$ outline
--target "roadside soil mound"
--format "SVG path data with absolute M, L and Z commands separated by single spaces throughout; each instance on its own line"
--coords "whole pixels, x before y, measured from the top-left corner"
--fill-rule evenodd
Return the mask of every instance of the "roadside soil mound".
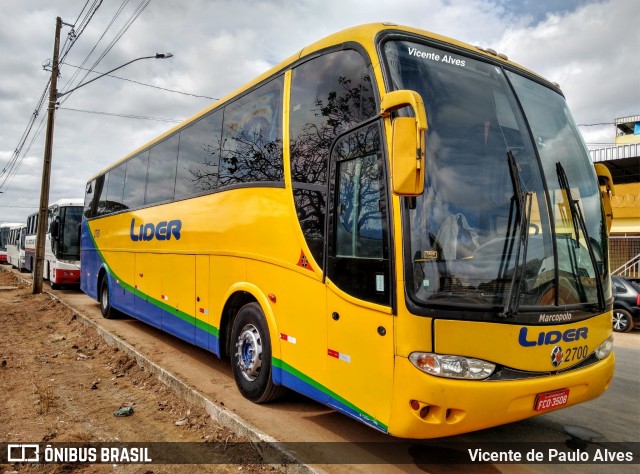
M 0 391 L 2 398 L 0 413 L 0 442 L 16 443 L 101 442 L 216 442 L 223 448 L 229 443 L 246 441 L 213 421 L 203 408 L 191 406 L 127 355 L 109 345 L 91 328 L 85 327 L 71 310 L 46 294 L 32 295 L 31 289 L 8 272 L 0 270 Z M 229 464 L 201 465 L 35 465 L 0 465 L 0 472 L 28 471 L 41 472 L 194 472 L 262 472 L 276 470 L 273 466 L 259 464 L 260 457 L 237 459 L 229 452 Z M 130 416 L 113 416 L 121 408 L 133 408 Z

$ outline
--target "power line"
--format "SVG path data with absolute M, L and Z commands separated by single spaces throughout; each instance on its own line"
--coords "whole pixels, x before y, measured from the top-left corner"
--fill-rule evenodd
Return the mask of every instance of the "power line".
M 151 0 L 142 0 L 135 9 L 114 37 L 95 61 L 87 73 L 80 79 L 76 85 L 82 83 L 93 69 L 99 64 L 126 32 L 148 5 Z M 86 57 L 82 64 L 84 66 L 106 34 L 113 25 L 124 9 L 130 0 L 124 0 L 107 26 L 105 30 L 89 53 Z M 78 77 L 79 69 L 61 90 L 63 93 L 65 88 L 68 90 L 72 88 L 72 82 Z M 73 94 L 71 93 L 61 100 L 62 104 Z
M 211 100 L 220 100 L 217 98 L 195 94 L 186 92 L 157 86 L 114 75 L 110 74 L 106 74 L 106 76 L 125 81 L 130 82 L 144 86 L 161 90 L 199 98 L 203 98 Z M 103 74 L 98 71 L 85 68 L 68 63 L 64 63 L 65 65 L 76 68 L 81 69 L 92 72 L 98 74 Z
M 153 117 L 137 115 L 133 115 L 114 113 L 87 110 L 70 108 L 63 107 L 59 107 L 60 110 L 64 110 L 85 113 L 118 117 L 124 118 L 128 118 L 148 120 L 164 122 L 176 123 L 180 123 L 184 120 L 173 119 L 158 117 Z
M 22 158 L 20 158 L 23 148 L 40 113 L 44 104 L 49 88 L 49 83 L 47 83 L 35 109 L 25 129 L 13 154 L 7 163 L 0 172 L 0 178 L 4 176 L 4 180 L 0 184 L 0 190 L 5 185 L 10 177 L 16 173 L 26 153 L 22 154 Z
M 70 32 L 69 32 L 61 50 L 62 52 L 61 57 L 61 61 L 64 60 L 71 49 L 75 44 L 82 34 L 101 5 L 103 0 L 95 0 L 83 19 L 80 22 L 80 18 L 87 7 L 90 0 L 87 0 L 84 6 L 75 21 Z M 70 43 L 68 47 L 66 45 Z
M 36 133 L 33 137 L 26 151 L 23 154 L 23 148 L 28 139 L 33 127 L 42 108 L 49 89 L 49 82 L 46 87 L 30 120 L 11 158 L 0 172 L 0 178 L 5 177 L 0 186 L 0 190 L 17 174 L 19 167 L 27 153 L 42 130 L 43 118 Z M 61 58 L 65 58 L 87 27 L 102 4 L 103 0 L 94 0 L 91 6 L 87 9 L 90 0 L 87 0 L 79 14 L 61 50 Z M 142 0 L 138 5 L 132 15 L 126 20 L 125 24 L 93 65 L 94 69 L 120 39 L 148 5 L 151 0 Z M 102 35 L 82 64 L 85 64 L 107 32 L 124 9 L 130 0 L 124 0 Z M 78 75 L 77 73 L 66 83 L 68 87 Z M 85 11 L 84 17 L 80 20 Z M 70 93 L 65 100 L 71 95 Z

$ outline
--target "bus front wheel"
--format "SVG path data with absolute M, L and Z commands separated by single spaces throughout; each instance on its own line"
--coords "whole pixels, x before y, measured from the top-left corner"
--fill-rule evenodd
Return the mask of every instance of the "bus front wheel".
M 272 379 L 271 344 L 266 319 L 258 303 L 250 303 L 243 306 L 237 314 L 233 322 L 231 335 L 232 347 L 231 355 L 233 372 L 237 387 L 244 397 L 256 403 L 265 403 L 279 398 L 284 392 L 286 388 L 274 384 Z
M 112 307 L 110 302 L 110 298 L 108 282 L 108 276 L 105 275 L 101 280 L 100 285 L 100 301 L 100 309 L 102 314 L 105 319 L 111 319 L 115 316 L 115 311 Z

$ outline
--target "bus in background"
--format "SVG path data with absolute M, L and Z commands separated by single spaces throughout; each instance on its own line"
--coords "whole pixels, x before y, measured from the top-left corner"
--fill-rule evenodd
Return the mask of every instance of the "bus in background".
M 26 269 L 25 264 L 25 247 L 26 225 L 24 224 L 14 226 L 10 227 L 7 248 L 7 259 L 9 264 L 22 272 Z
M 35 264 L 36 237 L 38 218 L 38 212 L 28 215 L 26 227 L 25 248 L 25 269 L 29 272 L 33 272 Z
M 10 229 L 22 225 L 18 223 L 0 223 L 0 264 L 4 264 L 9 263 L 8 261 L 7 248 L 9 240 L 10 233 Z
M 87 182 L 82 233 L 82 290 L 98 301 L 105 318 L 119 310 L 230 360 L 237 387 L 245 397 L 257 403 L 275 400 L 289 387 L 387 434 L 415 439 L 447 436 L 523 419 L 593 399 L 605 391 L 613 377 L 611 290 L 607 250 L 607 227 L 595 172 L 559 87 L 494 52 L 420 30 L 389 24 L 372 24 L 345 30 L 315 43 L 93 177 Z
M 56 289 L 63 285 L 80 285 L 80 228 L 82 217 L 83 199 L 61 199 L 49 204 L 47 216 L 47 228 L 43 272 L 43 280 L 49 280 L 52 288 Z M 31 214 L 27 221 L 28 234 L 25 240 L 26 269 L 33 272 L 35 266 L 36 234 L 38 223 L 38 214 Z

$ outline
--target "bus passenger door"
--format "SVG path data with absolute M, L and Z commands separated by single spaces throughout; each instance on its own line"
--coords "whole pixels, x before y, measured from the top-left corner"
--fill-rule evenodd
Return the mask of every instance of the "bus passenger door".
M 192 344 L 195 344 L 195 319 L 194 314 L 195 306 L 194 302 L 195 288 L 195 255 L 164 254 L 162 258 L 162 290 L 159 296 L 162 308 L 162 329 Z
M 394 348 L 392 298 L 388 204 L 383 154 L 380 149 L 380 130 L 377 121 L 348 134 L 339 139 L 333 149 L 331 163 L 331 186 L 328 243 L 327 294 L 327 371 L 330 391 L 334 392 L 332 404 L 337 410 L 344 411 L 381 430 L 386 432 L 393 384 Z
M 216 347 L 217 335 L 217 328 L 213 328 L 211 324 L 210 291 L 209 282 L 210 284 L 210 259 L 209 255 L 196 255 L 195 260 L 196 267 L 195 272 L 196 279 L 195 282 L 195 344 L 206 349 L 219 353 L 219 349 Z

